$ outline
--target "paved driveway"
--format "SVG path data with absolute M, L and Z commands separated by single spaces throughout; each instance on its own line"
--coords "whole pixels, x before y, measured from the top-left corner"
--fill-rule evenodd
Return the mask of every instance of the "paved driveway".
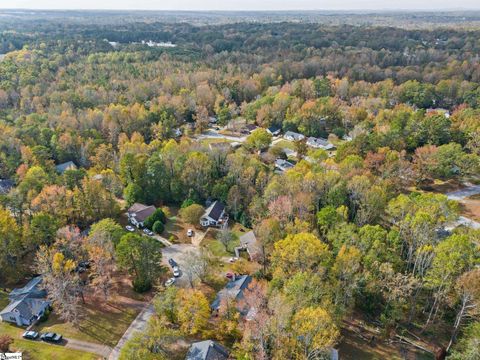
M 183 273 L 181 269 L 185 269 L 187 253 L 192 252 L 198 253 L 200 249 L 196 246 L 191 244 L 175 244 L 173 245 L 162 249 L 162 261 L 166 267 L 168 267 L 171 272 L 171 267 L 168 262 L 170 258 L 177 262 L 181 272 L 180 276 L 176 280 L 176 285 L 184 288 L 191 287 L 187 278 Z

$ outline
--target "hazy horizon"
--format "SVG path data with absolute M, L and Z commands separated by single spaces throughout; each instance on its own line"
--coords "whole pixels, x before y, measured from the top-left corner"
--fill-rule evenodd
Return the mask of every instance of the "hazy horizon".
M 371 11 L 443 11 L 466 10 L 480 10 L 480 0 L 461 0 L 452 4 L 452 0 L 438 0 L 434 2 L 425 0 L 404 0 L 400 7 L 397 2 L 381 0 L 347 0 L 339 2 L 334 0 L 317 1 L 313 0 L 286 0 L 282 1 L 268 0 L 233 0 L 220 3 L 218 1 L 210 0 L 197 1 L 193 0 L 168 0 L 159 2 L 154 0 L 105 0 L 101 1 L 95 0 L 69 0 L 62 2 L 60 7 L 58 0 L 1 0 L 0 9 L 56 10 L 128 10 L 193 11 L 304 11 L 308 10 L 327 11 L 358 11 L 362 10 Z

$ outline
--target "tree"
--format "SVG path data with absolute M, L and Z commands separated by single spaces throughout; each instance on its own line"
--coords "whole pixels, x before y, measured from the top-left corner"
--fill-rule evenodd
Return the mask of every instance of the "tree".
M 6 353 L 10 352 L 10 346 L 13 344 L 14 340 L 11 336 L 7 335 L 0 335 L 0 352 L 5 353 Z
M 28 236 L 32 243 L 26 246 L 33 247 L 37 247 L 41 245 L 50 245 L 54 241 L 56 232 L 59 227 L 59 225 L 55 218 L 49 214 L 43 213 L 41 212 L 34 215 L 33 216 L 30 222 L 30 225 L 28 229 Z
M 326 310 L 318 307 L 309 307 L 299 310 L 294 316 L 292 320 L 292 331 L 296 338 L 296 348 L 297 354 L 303 358 L 308 359 L 314 358 L 323 352 L 327 351 L 334 345 L 340 334 L 339 330 Z
M 155 297 L 154 302 L 155 311 L 160 318 L 164 318 L 171 323 L 175 323 L 178 321 L 177 316 L 178 311 L 177 308 L 178 304 L 177 299 L 179 295 L 178 293 L 179 289 L 176 287 L 170 287 L 165 289 L 165 291 L 161 292 Z
M 23 248 L 21 240 L 21 232 L 15 220 L 11 215 L 10 212 L 0 207 L 0 267 L 2 270 L 0 273 L 0 278 L 4 281 L 11 279 L 15 280 L 18 275 L 20 269 L 18 268 L 19 264 L 17 260 L 19 259 L 23 251 Z
M 162 271 L 161 259 L 162 259 L 161 247 L 158 241 L 149 237 L 142 236 L 135 234 L 125 234 L 121 239 L 116 248 L 117 261 L 120 266 L 134 275 L 133 285 L 135 290 L 139 292 L 143 292 L 149 290 Z
M 158 208 L 151 215 L 146 218 L 144 222 L 144 226 L 152 230 L 155 223 L 158 222 L 165 224 L 167 220 L 167 219 L 162 209 Z
M 464 332 L 462 337 L 458 344 L 456 344 L 453 351 L 451 355 L 446 358 L 449 360 L 476 360 L 480 358 L 480 322 L 472 322 Z
M 152 229 L 155 233 L 159 234 L 162 234 L 165 228 L 164 224 L 160 221 L 155 221 L 152 227 Z
M 110 242 L 116 247 L 120 241 L 121 237 L 125 234 L 125 230 L 114 220 L 110 218 L 106 218 L 97 222 L 92 225 L 89 234 L 89 242 L 96 244 L 105 244 L 107 247 L 109 242 Z
M 191 205 L 184 207 L 179 210 L 180 217 L 186 222 L 193 225 L 197 225 L 199 222 L 201 217 L 204 213 L 205 211 L 203 207 L 201 205 L 197 204 L 191 204 Z
M 264 128 L 259 128 L 255 130 L 246 138 L 245 144 L 249 149 L 258 151 L 261 150 L 267 149 L 271 143 L 272 137 Z
M 179 291 L 178 308 L 177 315 L 180 326 L 180 328 L 185 335 L 195 335 L 201 333 L 206 330 L 210 316 L 210 306 L 208 300 L 202 292 L 198 290 L 187 290 L 181 289 Z
M 217 239 L 222 243 L 224 247 L 227 252 L 229 251 L 229 246 L 234 239 L 234 235 L 232 231 L 231 232 L 228 228 L 224 228 L 217 232 Z

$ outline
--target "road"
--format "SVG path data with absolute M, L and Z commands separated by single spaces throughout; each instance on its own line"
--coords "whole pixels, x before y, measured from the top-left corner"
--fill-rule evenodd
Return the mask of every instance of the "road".
M 447 198 L 451 200 L 461 201 L 468 197 L 475 195 L 480 194 L 480 185 L 470 185 L 466 187 L 466 188 L 451 192 L 447 193 L 446 194 Z
M 149 320 L 155 312 L 153 304 L 149 302 L 145 307 L 139 314 L 131 324 L 124 334 L 115 347 L 110 353 L 107 360 L 118 360 L 120 352 L 125 343 L 133 337 L 135 333 L 144 331 L 146 328 Z
M 199 140 L 204 139 L 223 139 L 235 142 L 239 142 L 242 143 L 246 141 L 247 137 L 248 136 L 244 136 L 240 137 L 226 135 L 218 133 L 218 131 L 211 129 L 210 129 L 197 136 L 198 141 Z

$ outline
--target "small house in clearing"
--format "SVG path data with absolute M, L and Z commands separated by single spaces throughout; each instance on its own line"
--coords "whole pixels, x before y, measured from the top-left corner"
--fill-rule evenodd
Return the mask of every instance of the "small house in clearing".
M 321 138 L 309 137 L 307 140 L 307 145 L 314 148 L 317 148 L 325 150 L 332 150 L 336 147 L 327 140 Z
M 275 162 L 275 167 L 281 171 L 285 171 L 290 169 L 294 167 L 294 165 L 288 161 L 281 159 L 277 159 Z
M 228 216 L 225 210 L 225 205 L 219 201 L 215 201 L 207 208 L 204 214 L 200 219 L 200 224 L 205 227 L 213 226 L 214 227 L 218 227 L 225 226 L 228 222 Z
M 227 284 L 223 289 L 219 291 L 216 298 L 211 305 L 212 312 L 218 312 L 221 306 L 223 301 L 233 300 L 237 302 L 243 298 L 244 291 L 248 286 L 252 280 L 251 276 L 245 275 L 241 275 L 243 276 L 236 277 L 227 283 Z M 249 309 L 237 309 L 245 315 Z
M 138 203 L 134 203 L 127 211 L 127 215 L 130 222 L 131 223 L 138 228 L 142 227 L 144 226 L 144 222 L 148 217 L 154 213 L 156 209 L 153 205 L 149 206 L 142 204 Z
M 248 254 L 250 260 L 252 261 L 257 258 L 261 252 L 261 250 L 255 235 L 253 231 L 250 231 L 240 236 L 239 240 L 240 242 L 240 246 L 235 248 L 235 253 L 236 257 L 240 257 L 240 251 L 245 250 Z
M 33 279 L 22 288 L 15 289 L 9 294 L 10 304 L 3 309 L 0 313 L 0 320 L 13 323 L 19 326 L 28 326 L 32 324 L 42 317 L 46 311 L 50 306 L 50 302 L 44 299 L 46 295 L 46 291 L 40 287 L 42 280 L 41 276 Z
M 58 165 L 56 165 L 56 170 L 59 174 L 63 174 L 65 171 L 70 170 L 75 170 L 78 168 L 74 162 L 73 161 L 69 161 Z
M 291 141 L 301 141 L 306 138 L 305 137 L 303 134 L 302 134 L 291 131 L 287 131 L 284 135 L 284 139 Z
M 205 340 L 207 341 L 196 342 L 192 344 L 186 356 L 186 360 L 227 360 L 229 357 L 229 352 L 226 348 L 214 341 L 210 340 Z

